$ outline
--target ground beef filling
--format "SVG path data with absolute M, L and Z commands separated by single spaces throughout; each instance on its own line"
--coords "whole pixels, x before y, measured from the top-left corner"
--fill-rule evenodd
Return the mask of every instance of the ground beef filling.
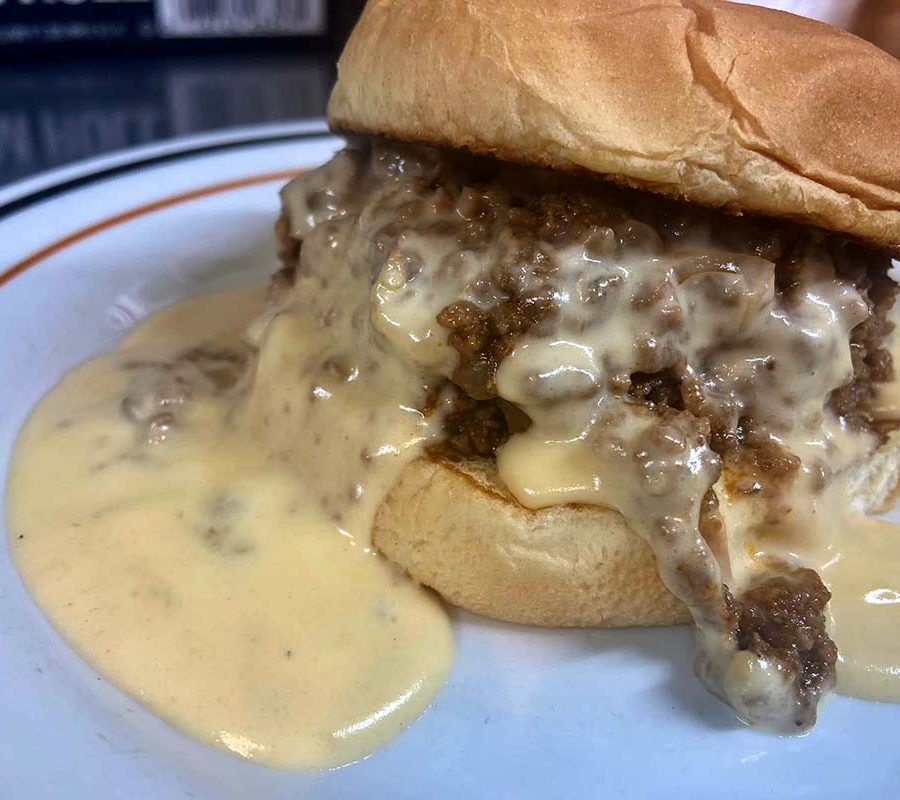
M 549 297 L 534 294 L 515 297 L 486 311 L 466 300 L 446 306 L 436 317 L 440 325 L 450 330 L 449 343 L 460 355 L 459 362 L 452 375 L 453 382 L 469 396 L 477 400 L 487 400 L 496 396 L 494 378 L 498 365 L 512 350 L 520 338 L 553 315 L 556 306 Z
M 819 577 L 812 569 L 800 569 L 789 573 L 768 578 L 743 593 L 738 601 L 727 592 L 735 639 L 740 650 L 748 650 L 768 661 L 775 661 L 787 675 L 795 678 L 797 689 L 796 701 L 802 710 L 814 708 L 819 697 L 833 680 L 838 650 L 825 631 L 825 608 L 831 596 Z
M 800 466 L 798 458 L 770 440 L 751 418 L 741 418 L 736 426 L 707 401 L 701 389 L 674 366 L 654 372 L 633 372 L 625 392 L 632 398 L 652 408 L 686 410 L 711 421 L 711 446 L 739 478 L 738 491 L 753 493 L 773 488 L 792 477 Z M 829 243 L 840 275 L 851 279 L 869 306 L 870 316 L 852 330 L 850 340 L 854 379 L 833 392 L 828 403 L 835 413 L 857 427 L 874 428 L 870 408 L 876 384 L 893 380 L 894 372 L 891 353 L 882 345 L 894 326 L 888 319 L 899 286 L 886 275 L 891 262 L 888 256 L 835 236 Z M 557 309 L 550 292 L 540 295 L 514 296 L 487 311 L 465 300 L 446 306 L 438 316 L 438 323 L 451 331 L 449 342 L 460 356 L 452 379 L 469 397 L 486 402 L 496 396 L 494 379 L 498 365 L 513 349 L 519 339 L 552 318 Z M 471 449 L 464 434 L 465 420 L 455 418 L 450 436 L 460 447 L 459 456 L 486 455 L 491 453 Z M 776 262 L 776 277 L 780 290 L 789 293 L 793 284 L 781 273 L 789 272 L 796 259 Z M 502 432 L 502 414 L 497 415 L 498 428 L 493 439 L 499 447 L 509 436 Z M 858 259 L 853 261 L 846 255 L 849 251 Z
M 451 379 L 463 393 L 446 422 L 448 437 L 442 451 L 451 456 L 490 456 L 510 435 L 507 418 L 497 402 L 494 381 L 497 368 L 523 335 L 535 332 L 558 312 L 552 291 L 543 286 L 542 291 L 518 294 L 514 280 L 497 287 L 507 298 L 488 310 L 469 302 L 456 302 L 442 309 L 437 321 L 450 331 L 449 342 L 460 358 Z M 824 611 L 830 595 L 815 571 L 802 569 L 764 579 L 737 599 L 723 586 L 738 650 L 748 650 L 767 661 L 776 661 L 796 686 L 797 720 L 814 713 L 819 698 L 833 683 L 837 649 L 826 633 Z M 666 364 L 666 358 L 648 348 L 643 371 L 632 372 L 621 391 L 632 399 L 664 414 L 671 410 L 686 411 L 710 423 L 710 447 L 722 457 L 731 490 L 744 494 L 776 494 L 793 480 L 801 465 L 799 458 L 768 436 L 765 427 L 749 417 L 732 418 L 714 405 L 680 363 Z M 868 305 L 869 317 L 850 332 L 853 380 L 833 392 L 828 402 L 835 413 L 857 427 L 872 426 L 869 411 L 876 383 L 893 379 L 891 355 L 882 345 L 892 326 L 887 317 L 898 288 L 887 276 L 888 257 L 834 235 L 827 239 L 827 247 L 839 276 L 851 281 Z M 796 270 L 804 241 L 803 229 L 782 226 L 775 234 L 751 246 L 776 264 L 776 289 L 788 299 L 797 286 Z M 700 532 L 727 575 L 729 549 L 714 490 L 710 487 L 701 507 Z M 605 287 L 597 287 L 599 297 Z
M 495 450 L 510 437 L 509 426 L 498 401 L 479 401 L 461 393 L 455 393 L 452 410 L 446 414 L 444 421 L 446 439 L 433 449 L 434 454 L 447 456 L 452 459 L 476 456 L 486 458 L 493 457 Z
M 872 426 L 870 409 L 875 393 L 875 384 L 893 381 L 894 371 L 891 353 L 882 346 L 886 337 L 895 327 L 888 317 L 897 296 L 898 286 L 888 275 L 889 261 L 886 255 L 872 251 L 855 243 L 844 241 L 836 252 L 835 263 L 839 274 L 852 280 L 866 299 L 870 310 L 870 316 L 854 328 L 851 334 L 851 355 L 854 373 L 853 380 L 833 393 L 830 402 L 834 412 L 859 426 Z
M 688 536 L 699 495 L 699 533 L 721 570 L 713 581 L 709 555 L 680 567 L 683 579 L 714 597 L 708 604 L 737 648 L 777 662 L 798 688 L 797 702 L 814 716 L 816 700 L 834 677 L 835 648 L 825 632 L 824 611 L 830 594 L 810 569 L 767 575 L 736 599 L 728 589 L 728 544 L 713 485 L 722 469 L 733 493 L 771 497 L 774 509 L 801 472 L 801 459 L 782 444 L 787 434 L 807 435 L 835 417 L 855 428 L 874 429 L 870 408 L 877 383 L 893 380 L 893 364 L 884 344 L 897 287 L 888 277 L 889 255 L 842 236 L 786 222 L 733 216 L 558 173 L 462 155 L 375 141 L 335 159 L 335 175 L 348 177 L 343 188 L 324 171 L 308 189 L 299 219 L 320 214 L 320 194 L 337 217 L 367 225 L 375 303 L 408 322 L 399 345 L 444 340 L 429 327 L 426 336 L 411 336 L 420 318 L 439 324 L 456 356 L 455 363 L 415 351 L 440 377 L 429 396 L 442 404 L 445 439 L 436 449 L 446 458 L 491 457 L 513 435 L 559 411 L 590 410 L 589 425 L 653 416 L 648 432 L 674 419 L 697 439 L 690 452 L 709 460 L 700 482 L 690 468 L 671 475 L 682 451 L 654 460 L 638 447 L 629 457 L 651 461 L 641 479 L 669 505 L 669 515 L 653 529 L 660 535 Z M 275 227 L 284 264 L 275 285 L 292 283 L 301 247 L 285 217 Z M 610 453 L 629 452 L 611 433 L 603 445 Z M 804 464 L 813 477 L 819 468 L 824 488 L 828 464 Z M 684 479 L 681 495 L 666 488 Z

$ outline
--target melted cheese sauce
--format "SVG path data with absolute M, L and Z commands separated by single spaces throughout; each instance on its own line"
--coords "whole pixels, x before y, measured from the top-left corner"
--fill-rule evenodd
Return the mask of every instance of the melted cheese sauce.
M 837 692 L 875 701 L 900 702 L 900 525 L 851 511 L 849 502 L 842 502 L 840 508 L 829 509 L 833 527 L 832 543 L 827 555 L 817 558 L 823 579 L 833 595 L 829 607 L 831 635 L 838 647 Z M 896 430 L 876 458 L 879 467 L 865 475 L 869 484 L 867 494 L 890 501 L 900 478 L 898 460 L 893 452 L 900 442 Z M 878 386 L 873 412 L 876 418 L 894 423 L 900 420 L 900 380 Z M 895 305 L 890 316 L 896 328 L 889 334 L 887 342 L 896 368 L 900 368 L 900 307 Z M 859 488 L 851 485 L 848 491 L 849 496 L 859 496 Z
M 566 208 L 556 216 L 534 216 L 525 202 L 513 211 L 504 175 L 484 186 L 477 165 L 458 171 L 438 153 L 376 141 L 367 148 L 345 150 L 320 169 L 293 182 L 282 193 L 287 220 L 306 257 L 308 237 L 351 221 L 347 262 L 366 264 L 373 280 L 373 326 L 411 365 L 455 380 L 475 398 L 498 396 L 526 413 L 531 426 L 512 435 L 496 452 L 499 477 L 519 502 L 531 509 L 578 501 L 617 509 L 654 550 L 662 580 L 689 608 L 698 626 L 698 674 L 745 722 L 782 731 L 801 731 L 815 722 L 816 702 L 833 687 L 830 673 L 809 694 L 797 673 L 738 647 L 724 580 L 735 598 L 767 574 L 812 563 L 798 554 L 810 543 L 826 543 L 819 506 L 844 484 L 840 477 L 870 457 L 876 441 L 835 415 L 828 398 L 854 378 L 849 333 L 873 312 L 822 237 L 812 233 L 791 273 L 791 289 L 779 288 L 775 255 L 751 241 L 753 234 L 722 218 L 681 223 L 668 219 L 656 228 L 610 211 L 579 227 L 579 206 L 528 189 L 527 200 Z M 555 313 L 501 351 L 491 385 L 469 379 L 472 373 L 492 369 L 478 343 L 486 314 L 497 328 L 513 324 L 496 310 L 511 297 L 554 302 Z M 684 412 L 663 414 L 635 401 L 633 377 L 678 369 Z M 703 502 L 711 486 L 725 509 L 729 563 L 721 563 L 701 532 Z M 767 456 L 755 466 L 729 461 L 723 441 L 715 452 L 710 439 L 724 431 L 750 450 L 767 446 L 783 460 Z M 466 338 L 457 349 L 439 316 L 451 305 L 460 306 Z M 482 359 L 473 358 L 459 378 L 459 355 L 469 350 Z M 864 568 L 849 545 L 845 570 Z M 791 479 L 777 486 L 776 466 Z M 720 431 L 702 427 L 711 418 Z M 670 227 L 664 247 L 660 229 Z
M 819 573 L 832 596 L 827 608 L 829 634 L 838 648 L 836 692 L 843 695 L 885 702 L 900 702 L 900 525 L 867 514 L 859 504 L 859 497 L 879 497 L 883 495 L 881 470 L 871 471 L 864 465 L 859 476 L 852 470 L 835 482 L 828 491 L 791 510 L 789 523 L 785 520 L 766 538 L 759 521 L 763 513 L 745 498 L 729 496 L 723 491 L 724 501 L 720 507 L 730 530 L 757 528 L 757 537 L 749 537 L 744 561 L 749 564 L 774 557 L 812 567 Z M 896 459 L 889 451 L 898 444 L 892 440 L 876 458 Z
M 857 515 L 844 519 L 834 558 L 824 566 L 822 576 L 833 595 L 829 606 L 832 636 L 838 648 L 837 689 L 840 693 L 873 700 L 900 702 L 900 525 Z
M 199 345 L 253 361 L 255 349 L 238 335 L 263 308 L 263 291 L 247 290 L 183 302 L 142 323 L 113 354 L 89 362 L 71 372 L 43 399 L 20 435 L 10 475 L 7 507 L 11 550 L 26 586 L 63 636 L 103 674 L 179 730 L 244 757 L 285 767 L 328 767 L 351 762 L 372 752 L 421 714 L 443 684 L 453 655 L 449 621 L 436 597 L 399 574 L 370 549 L 368 537 L 378 493 L 430 434 L 421 416 L 391 405 L 390 390 L 377 419 L 360 399 L 394 375 L 386 361 L 371 382 L 361 373 L 349 394 L 332 388 L 333 403 L 321 399 L 328 390 L 311 375 L 328 357 L 330 337 L 284 310 L 256 325 L 256 342 L 262 350 L 255 376 L 221 390 L 222 355 L 186 362 L 178 356 Z M 363 448 L 383 454 L 362 460 Z M 290 399 L 306 409 L 287 410 Z

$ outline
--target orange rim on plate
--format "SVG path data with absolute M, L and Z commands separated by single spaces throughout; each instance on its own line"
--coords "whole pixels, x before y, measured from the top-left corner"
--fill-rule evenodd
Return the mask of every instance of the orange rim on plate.
M 38 263 L 70 246 L 112 227 L 169 207 L 208 196 L 254 185 L 270 182 L 290 180 L 300 174 L 303 170 L 284 170 L 264 173 L 214 184 L 180 193 L 133 208 L 82 228 L 50 244 L 18 262 L 0 274 L 0 287 Z

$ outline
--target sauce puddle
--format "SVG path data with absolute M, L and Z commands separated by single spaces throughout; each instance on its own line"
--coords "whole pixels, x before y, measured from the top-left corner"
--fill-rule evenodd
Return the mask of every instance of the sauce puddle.
M 839 693 L 871 700 L 900 702 L 900 525 L 859 515 L 845 521 L 846 531 L 842 536 L 837 556 L 823 568 L 822 576 L 833 595 L 829 607 L 832 636 L 838 648 L 837 689 Z
M 256 416 L 278 396 L 271 381 L 284 380 L 258 366 L 251 388 L 241 384 L 255 352 L 239 335 L 264 307 L 264 290 L 254 288 L 189 300 L 160 312 L 138 326 L 115 353 L 95 359 L 71 371 L 38 405 L 17 441 L 8 487 L 7 510 L 11 552 L 27 588 L 59 631 L 97 670 L 179 730 L 249 759 L 276 766 L 324 768 L 349 763 L 371 753 L 420 715 L 442 686 L 453 656 L 450 622 L 437 597 L 402 576 L 372 550 L 368 538 L 379 489 L 411 457 L 426 434 L 421 418 L 399 419 L 362 441 L 363 428 L 320 429 L 323 440 L 336 433 L 341 445 L 296 453 L 300 466 L 278 457 L 271 442 L 291 440 L 309 418 L 287 414 L 277 433 L 260 434 L 277 426 Z M 322 501 L 322 486 L 356 474 L 345 458 L 348 447 L 388 448 L 388 456 L 364 471 L 354 485 L 373 489 L 338 513 Z M 309 333 L 308 341 L 292 339 L 292 347 L 321 354 L 324 334 Z M 265 356 L 278 364 L 279 336 L 266 333 Z M 290 374 L 296 391 L 297 367 Z

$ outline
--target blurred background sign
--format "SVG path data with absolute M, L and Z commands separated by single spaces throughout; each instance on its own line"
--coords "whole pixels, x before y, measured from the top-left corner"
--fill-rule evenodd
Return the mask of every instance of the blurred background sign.
M 183 135 L 253 124 L 322 117 L 334 74 L 334 62 L 363 5 L 363 0 L 71 0 L 0 0 L 0 184 L 94 155 Z M 756 0 L 756 4 L 791 11 L 844 27 L 900 54 L 900 0 Z
M 149 52 L 197 50 L 197 39 L 239 42 L 253 39 L 258 46 L 265 40 L 305 39 L 308 45 L 332 44 L 357 14 L 361 3 L 328 3 L 324 0 L 0 0 L 0 45 L 5 55 L 27 58 L 82 52 Z M 185 40 L 195 40 L 185 47 Z

